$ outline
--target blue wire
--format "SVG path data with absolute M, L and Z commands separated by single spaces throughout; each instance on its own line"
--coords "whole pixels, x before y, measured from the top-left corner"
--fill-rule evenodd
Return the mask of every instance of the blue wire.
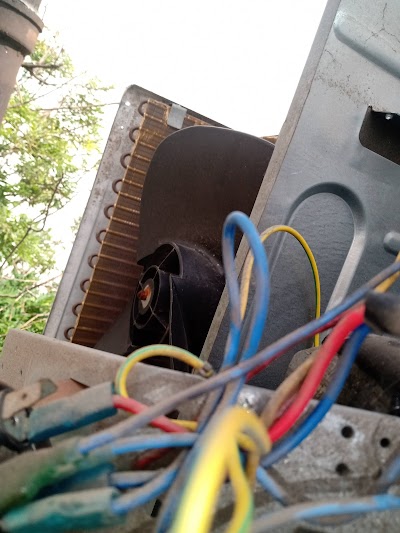
M 241 338 L 242 322 L 240 310 L 240 291 L 235 264 L 235 236 L 237 226 L 241 231 L 248 242 L 254 257 L 254 269 L 256 281 L 256 287 L 250 332 L 246 339 L 244 351 L 241 359 L 246 360 L 255 354 L 262 338 L 264 327 L 268 312 L 270 293 L 268 260 L 258 232 L 251 220 L 243 213 L 237 211 L 228 215 L 224 224 L 222 238 L 222 251 L 224 268 L 229 301 L 230 329 L 228 343 L 221 367 L 223 369 L 235 364 L 238 358 L 239 346 Z M 175 512 L 179 502 L 182 490 L 178 489 L 172 491 L 167 500 L 157 526 L 157 532 L 163 532 L 169 528 L 172 516 Z M 197 431 L 202 433 L 220 401 L 225 388 L 221 387 L 220 391 L 214 395 L 213 400 L 207 406 L 207 411 L 202 413 Z M 187 456 L 181 468 L 180 478 L 187 475 L 192 468 L 202 444 L 201 438 Z M 238 381 L 234 390 L 229 392 L 229 403 L 236 403 L 236 399 L 246 379 L 242 376 Z
M 283 489 L 279 485 L 266 471 L 263 467 L 259 466 L 256 474 L 257 480 L 264 490 L 270 494 L 275 500 L 279 502 L 283 505 L 288 505 L 288 499 L 287 495 Z
M 385 469 L 379 479 L 378 478 L 377 488 L 379 492 L 384 492 L 393 484 L 399 479 L 400 475 L 400 456 L 396 456 L 389 464 Z
M 331 382 L 328 387 L 325 395 L 312 412 L 293 433 L 278 443 L 267 456 L 263 459 L 261 463 L 264 468 L 268 468 L 280 460 L 295 448 L 312 432 L 325 416 L 337 399 L 347 379 L 362 343 L 370 331 L 369 327 L 365 325 L 361 325 L 355 330 L 346 344 L 336 372 Z
M 111 450 L 114 455 L 118 455 L 142 451 L 150 449 L 159 449 L 173 447 L 185 447 L 192 446 L 195 442 L 198 435 L 195 433 L 178 433 L 176 434 L 172 434 L 142 435 L 115 440 L 111 445 Z
M 233 365 L 237 361 L 241 336 L 242 321 L 240 311 L 240 291 L 235 264 L 235 240 L 236 226 L 240 229 L 247 240 L 254 257 L 254 269 L 256 281 L 256 286 L 250 331 L 247 337 L 243 353 L 239 360 L 246 360 L 253 356 L 257 350 L 262 337 L 268 312 L 270 293 L 269 271 L 268 262 L 265 250 L 256 227 L 248 217 L 239 211 L 235 211 L 228 215 L 225 221 L 222 236 L 222 251 L 224 268 L 229 299 L 230 331 L 227 349 L 221 366 L 221 370 Z M 202 414 L 197 431 L 201 433 L 219 402 L 224 391 L 223 387 L 215 396 L 212 403 L 207 406 L 207 412 Z M 235 403 L 245 380 L 243 376 L 238 382 L 234 390 L 230 391 L 228 404 L 231 405 Z
M 125 514 L 142 505 L 156 498 L 170 487 L 177 474 L 178 469 L 174 466 L 169 468 L 139 489 L 130 492 L 114 500 L 112 505 L 112 509 L 115 514 Z M 146 435 L 116 440 L 111 446 L 112 452 L 116 455 L 141 451 L 148 449 L 156 449 L 174 447 L 190 446 L 194 444 L 198 435 L 193 433 L 184 433 L 182 434 L 176 434 Z M 133 474 L 130 480 L 126 474 L 123 478 L 115 473 L 110 480 L 114 480 L 113 484 L 129 486 L 129 483 L 134 486 L 143 484 L 143 481 Z
M 257 229 L 249 218 L 241 212 L 232 212 L 226 219 L 223 230 L 222 243 L 222 251 L 226 282 L 229 298 L 231 328 L 236 328 L 235 324 L 240 324 L 239 338 L 235 337 L 235 344 L 230 346 L 225 355 L 220 369 L 226 368 L 237 362 L 242 322 L 240 314 L 240 291 L 235 264 L 235 232 L 237 226 L 242 231 L 248 242 L 254 258 L 254 270 L 256 281 L 256 288 L 254 296 L 252 318 L 243 353 L 238 360 L 247 360 L 255 354 L 261 341 L 268 313 L 270 294 L 270 277 L 267 256 Z M 243 376 L 229 393 L 229 398 L 224 399 L 227 405 L 234 405 L 245 382 L 245 378 Z M 216 395 L 213 408 L 209 409 L 211 415 L 220 399 L 223 392 L 222 388 L 220 394 Z M 204 421 L 198 429 L 204 429 Z M 209 421 L 207 416 L 205 421 Z
M 386 494 L 387 495 L 375 495 L 348 501 L 342 501 L 334 500 L 321 503 L 315 502 L 307 504 L 300 504 L 291 506 L 279 511 L 274 512 L 259 518 L 252 524 L 252 533 L 259 533 L 285 526 L 294 521 L 319 519 L 324 517 L 333 516 L 358 515 L 376 511 L 387 511 L 400 509 L 400 497 Z
M 240 311 L 240 291 L 235 264 L 235 242 L 236 226 L 240 229 L 247 240 L 254 256 L 254 269 L 256 280 L 256 287 L 250 332 L 246 339 L 244 351 L 241 359 L 245 360 L 250 358 L 257 350 L 262 337 L 267 316 L 270 296 L 269 271 L 267 257 L 257 229 L 249 218 L 243 213 L 237 211 L 228 215 L 224 223 L 222 239 L 222 251 L 224 268 L 229 299 L 230 329 L 228 344 L 221 368 L 223 369 L 233 365 L 237 361 L 241 337 L 242 321 Z M 170 526 L 171 518 L 176 511 L 183 490 L 179 489 L 171 491 L 157 525 L 157 532 L 167 531 Z M 220 401 L 224 390 L 222 386 L 211 403 L 207 405 L 207 412 L 202 414 L 197 431 L 202 433 Z M 202 445 L 201 438 L 186 457 L 181 468 L 180 479 L 188 475 L 194 464 L 198 453 Z M 237 396 L 245 381 L 245 377 L 241 377 L 233 390 L 229 392 L 229 403 L 236 403 Z
M 257 350 L 262 337 L 268 310 L 270 296 L 269 271 L 266 253 L 258 232 L 252 221 L 243 213 L 236 211 L 228 215 L 223 228 L 222 243 L 222 251 L 224 268 L 229 299 L 230 327 L 230 340 L 229 347 L 224 357 L 221 368 L 225 368 L 236 362 L 239 345 L 242 322 L 240 311 L 240 291 L 235 264 L 235 240 L 236 226 L 240 229 L 246 238 L 254 257 L 254 269 L 256 281 L 256 289 L 254 297 L 254 307 L 250 331 L 241 360 L 245 360 L 252 356 Z
M 172 484 L 177 474 L 178 469 L 175 465 L 171 465 L 169 468 L 141 488 L 131 491 L 113 500 L 112 505 L 112 510 L 114 514 L 121 515 L 125 514 L 155 499 L 166 491 Z
M 156 471 L 148 470 L 150 471 L 135 471 L 113 472 L 109 474 L 108 481 L 110 485 L 119 489 L 124 489 L 135 488 L 143 485 L 154 479 L 159 473 Z
M 363 286 L 357 290 L 342 303 L 327 312 L 321 317 L 310 322 L 285 336 L 259 352 L 251 358 L 241 362 L 235 366 L 226 370 L 207 380 L 182 391 L 147 409 L 143 412 L 102 431 L 80 440 L 79 445 L 79 452 L 86 453 L 123 436 L 131 433 L 149 423 L 155 418 L 173 409 L 178 405 L 191 399 L 210 392 L 225 385 L 231 381 L 245 376 L 254 369 L 275 359 L 307 338 L 311 337 L 317 332 L 330 325 L 333 321 L 360 301 L 365 298 L 369 291 L 400 270 L 400 261 L 392 264 Z

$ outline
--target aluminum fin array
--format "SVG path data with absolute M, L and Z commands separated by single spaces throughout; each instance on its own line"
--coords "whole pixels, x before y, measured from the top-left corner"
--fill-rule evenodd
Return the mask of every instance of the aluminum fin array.
M 76 325 L 65 332 L 66 337 L 74 343 L 92 347 L 96 344 L 122 311 L 134 292 L 142 269 L 137 263 L 137 257 L 141 196 L 148 168 L 155 151 L 162 141 L 176 130 L 169 119 L 173 106 L 150 99 L 141 104 L 139 110 L 143 116 L 140 127 L 131 130 L 130 137 L 134 143 L 132 152 L 120 158 L 125 171 L 124 177 L 111 183 L 116 196 L 115 204 L 105 207 L 105 214 L 109 221 L 108 227 L 96 234 L 100 245 L 98 253 L 88 258 L 89 265 L 93 268 L 91 277 L 80 284 L 85 294 L 83 300 L 74 306 L 74 314 L 77 315 Z M 208 123 L 185 113 L 181 127 L 207 125 Z

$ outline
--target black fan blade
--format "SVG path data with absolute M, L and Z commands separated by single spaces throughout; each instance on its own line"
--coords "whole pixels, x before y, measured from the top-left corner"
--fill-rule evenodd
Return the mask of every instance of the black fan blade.
M 179 294 L 176 287 L 176 283 L 180 279 L 170 276 L 170 316 L 169 339 L 169 344 L 185 349 L 189 349 L 187 336 L 186 334 L 184 317 L 179 300 Z
M 200 246 L 221 261 L 221 233 L 225 218 L 231 211 L 238 210 L 250 214 L 274 148 L 272 144 L 259 138 L 232 130 L 213 127 L 199 126 L 186 128 L 172 134 L 160 144 L 154 155 L 148 171 L 142 197 L 140 221 L 140 233 L 138 256 L 140 260 L 151 254 L 164 242 L 186 243 L 192 247 Z

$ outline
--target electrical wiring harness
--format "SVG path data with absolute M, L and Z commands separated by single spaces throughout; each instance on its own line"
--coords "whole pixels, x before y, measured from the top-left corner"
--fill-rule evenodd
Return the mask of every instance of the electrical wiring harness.
M 58 421 L 53 430 L 41 422 L 40 409 L 34 417 L 38 435 L 55 435 L 113 414 L 117 408 L 133 415 L 96 433 L 65 440 L 50 448 L 29 451 L 0 464 L 0 474 L 3 485 L 0 494 L 0 531 L 12 533 L 63 531 L 111 526 L 124 522 L 133 510 L 165 494 L 156 526 L 156 532 L 205 533 L 211 529 L 219 495 L 225 482 L 232 486 L 234 507 L 226 532 L 265 531 L 300 520 L 315 520 L 328 516 L 356 517 L 367 512 L 400 509 L 400 498 L 386 493 L 388 488 L 400 478 L 400 458 L 395 456 L 376 485 L 376 494 L 353 499 L 316 502 L 301 502 L 292 506 L 286 491 L 267 470 L 310 435 L 338 398 L 361 346 L 370 329 L 364 322 L 366 297 L 374 290 L 384 293 L 393 283 L 400 273 L 400 264 L 397 260 L 336 307 L 320 316 L 321 293 L 318 269 L 313 255 L 304 238 L 295 230 L 287 226 L 273 226 L 260 235 L 251 221 L 243 213 L 235 212 L 227 217 L 223 232 L 222 246 L 227 288 L 230 300 L 230 330 L 221 370 L 214 375 L 210 365 L 184 350 L 173 346 L 155 345 L 141 348 L 129 356 L 118 371 L 113 388 L 108 383 L 108 400 L 75 412 L 71 427 Z M 263 241 L 278 230 L 288 232 L 299 240 L 306 252 L 313 270 L 316 292 L 316 318 L 258 352 L 267 317 L 269 300 L 269 269 Z M 205 379 L 150 407 L 128 396 L 127 378 L 136 363 L 154 355 L 177 358 L 189 365 Z M 319 333 L 331 329 L 327 339 L 275 392 L 261 416 L 239 406 L 237 402 L 240 390 L 247 381 L 277 358 L 304 340 L 314 338 L 315 347 L 319 345 Z M 165 456 L 168 450 L 175 450 L 174 457 L 151 470 L 115 470 L 116 457 L 134 453 L 140 458 L 151 452 L 150 462 Z M 258 517 L 252 527 L 254 506 L 253 495 L 255 480 L 282 506 L 281 510 Z M 241 289 L 235 267 L 234 242 L 237 227 L 249 241 L 250 252 L 244 268 Z M 166 416 L 189 400 L 200 396 L 207 397 L 196 420 L 174 420 Z M 341 348 L 342 354 L 324 396 L 307 415 L 303 417 L 332 360 Z M 249 333 L 242 332 L 242 323 L 246 308 L 253 263 L 255 276 L 255 289 Z M 81 490 L 83 479 L 94 479 L 97 488 Z M 75 405 L 84 397 L 84 391 L 75 395 Z M 91 409 L 97 412 L 97 418 L 89 415 Z

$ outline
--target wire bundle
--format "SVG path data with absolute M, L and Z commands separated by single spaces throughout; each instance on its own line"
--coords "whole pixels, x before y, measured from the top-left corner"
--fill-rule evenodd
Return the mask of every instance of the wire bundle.
M 242 213 L 234 212 L 228 217 L 224 227 L 222 244 L 227 287 L 230 299 L 230 332 L 221 371 L 213 376 L 211 366 L 184 350 L 172 346 L 158 345 L 141 348 L 128 357 L 117 373 L 113 405 L 135 415 L 98 433 L 79 439 L 72 449 L 81 458 L 104 457 L 105 462 L 120 454 L 151 451 L 153 461 L 170 448 L 183 449 L 166 468 L 147 471 L 113 472 L 107 478 L 111 492 L 90 491 L 93 499 L 90 525 L 109 525 L 111 518 L 122 518 L 131 511 L 167 492 L 156 527 L 159 533 L 164 531 L 202 533 L 210 530 L 219 494 L 226 480 L 231 484 L 234 496 L 234 509 L 227 531 L 233 533 L 249 531 L 252 523 L 253 505 L 253 486 L 256 479 L 280 503 L 287 506 L 288 500 L 286 493 L 266 470 L 299 445 L 315 428 L 335 402 L 349 374 L 360 347 L 370 329 L 364 324 L 364 300 L 371 289 L 387 290 L 400 272 L 400 264 L 396 262 L 378 275 L 335 308 L 320 316 L 321 291 L 317 265 L 308 244 L 300 234 L 287 226 L 274 226 L 260 236 L 251 221 Z M 293 235 L 303 245 L 312 266 L 316 290 L 316 319 L 263 349 L 257 353 L 266 322 L 269 299 L 269 278 L 268 263 L 262 242 L 277 231 L 285 231 Z M 127 395 L 126 378 L 136 363 L 154 355 L 179 358 L 207 379 L 148 408 Z M 319 346 L 319 332 L 334 328 L 323 345 L 277 389 L 260 417 L 239 407 L 237 403 L 238 395 L 244 383 L 298 343 L 313 337 L 315 346 Z M 57 494 L 6 512 L 0 521 L 0 529 L 11 532 L 58 530 L 76 528 L 84 513 L 73 491 L 70 496 L 75 503 L 69 510 L 68 520 L 60 520 L 60 514 L 65 513 L 65 494 Z M 357 515 L 368 511 L 400 508 L 400 499 L 386 494 L 349 501 L 344 506 L 338 502 L 309 503 L 287 508 L 260 518 L 255 523 L 255 531 L 263 531 L 292 521 L 340 515 Z M 234 243 L 236 227 L 240 228 L 250 244 L 251 253 L 246 261 L 240 290 L 235 269 Z M 186 401 L 207 394 L 205 403 L 196 421 L 172 420 L 165 416 Z M 343 351 L 332 379 L 323 398 L 306 418 L 301 419 L 334 357 L 344 345 Z M 242 324 L 246 308 L 253 261 L 255 269 L 255 292 L 249 333 L 243 338 Z M 398 459 L 383 477 L 381 493 L 400 477 Z M 138 434 L 147 424 L 165 433 Z M 48 516 L 50 503 L 55 519 L 50 526 Z M 72 509 L 76 510 L 72 521 Z

